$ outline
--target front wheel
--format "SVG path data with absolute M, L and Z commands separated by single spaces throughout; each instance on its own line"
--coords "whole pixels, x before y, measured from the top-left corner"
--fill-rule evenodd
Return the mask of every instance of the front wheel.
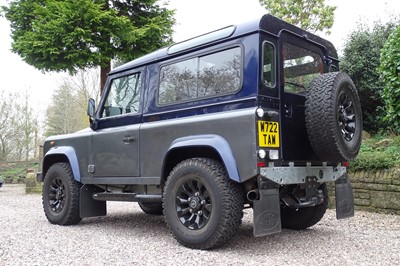
M 177 241 L 186 247 L 198 249 L 209 249 L 221 245 L 230 238 L 240 225 L 243 214 L 244 195 L 238 184 L 229 179 L 226 171 L 223 165 L 219 162 L 211 159 L 201 158 L 192 158 L 184 161 L 178 164 L 169 175 L 164 189 L 163 200 L 164 216 L 169 227 Z
M 79 201 L 81 184 L 74 179 L 69 163 L 56 163 L 50 167 L 45 176 L 43 188 L 42 202 L 45 214 L 50 223 L 62 225 L 70 225 L 79 223 L 81 220 L 80 216 Z

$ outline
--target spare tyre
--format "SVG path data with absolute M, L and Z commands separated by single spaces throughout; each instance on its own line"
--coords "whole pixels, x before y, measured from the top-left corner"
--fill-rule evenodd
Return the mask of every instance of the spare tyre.
M 306 126 L 309 140 L 314 151 L 321 161 L 330 162 L 342 162 L 354 159 L 357 155 L 359 151 L 361 143 L 362 127 L 362 115 L 360 101 L 355 87 L 351 79 L 346 73 L 340 72 L 323 73 L 312 81 L 308 90 L 306 90 L 306 103 L 305 114 Z

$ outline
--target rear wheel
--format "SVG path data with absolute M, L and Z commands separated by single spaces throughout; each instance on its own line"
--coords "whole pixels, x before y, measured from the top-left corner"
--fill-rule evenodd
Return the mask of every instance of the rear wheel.
M 209 249 L 221 245 L 230 238 L 240 225 L 243 213 L 244 196 L 239 185 L 228 178 L 227 173 L 223 165 L 219 162 L 214 160 L 203 158 L 192 158 L 184 161 L 177 165 L 170 174 L 165 186 L 163 198 L 164 215 L 170 229 L 178 242 L 187 247 L 198 249 Z
M 161 215 L 163 214 L 162 202 L 138 202 L 139 207 L 144 211 L 142 212 L 148 213 L 146 214 Z
M 52 224 L 67 225 L 78 224 L 81 221 L 79 207 L 80 188 L 81 184 L 74 179 L 69 163 L 56 163 L 50 167 L 45 176 L 43 187 L 42 203 L 46 217 Z
M 318 189 L 322 190 L 324 197 L 324 201 L 320 204 L 312 207 L 308 207 L 296 209 L 292 209 L 285 207 L 281 208 L 281 215 L 282 227 L 287 229 L 302 230 L 312 226 L 318 223 L 323 217 L 327 209 L 328 205 L 328 193 L 327 189 L 326 184 L 322 184 Z

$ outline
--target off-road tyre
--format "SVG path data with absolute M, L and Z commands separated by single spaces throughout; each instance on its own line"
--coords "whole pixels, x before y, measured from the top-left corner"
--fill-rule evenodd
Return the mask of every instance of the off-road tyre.
M 329 198 L 327 189 L 326 184 L 322 184 L 318 189 L 323 190 L 324 199 L 323 203 L 320 204 L 313 207 L 308 207 L 296 209 L 292 209 L 285 207 L 281 207 L 281 218 L 282 228 L 288 229 L 299 230 L 303 230 L 308 228 L 318 223 L 323 217 L 328 207 Z
M 359 151 L 361 143 L 362 125 L 362 117 L 360 101 L 355 87 L 350 77 L 346 74 L 342 72 L 333 72 L 323 74 L 315 78 L 311 83 L 309 89 L 306 90 L 305 116 L 307 132 L 312 148 L 321 161 L 332 162 L 343 162 L 351 160 L 355 158 Z
M 172 233 L 178 242 L 184 246 L 195 249 L 209 249 L 217 247 L 221 245 L 231 238 L 240 225 L 242 220 L 243 215 L 244 195 L 239 185 L 233 181 L 229 179 L 225 168 L 220 162 L 206 158 L 192 158 L 181 162 L 172 170 L 165 185 L 163 196 L 163 206 L 165 219 Z
M 45 176 L 43 188 L 42 201 L 45 214 L 49 222 L 53 224 L 64 225 L 72 225 L 81 222 L 79 203 L 81 183 L 77 182 L 74 178 L 69 163 L 56 163 L 49 168 Z
M 138 202 L 139 207 L 143 210 L 142 211 L 148 214 L 157 215 L 163 215 L 163 211 L 162 202 Z

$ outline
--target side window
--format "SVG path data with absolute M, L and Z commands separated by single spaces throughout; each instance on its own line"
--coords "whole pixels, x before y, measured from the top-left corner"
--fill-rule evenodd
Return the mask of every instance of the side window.
M 239 90 L 242 78 L 241 48 L 234 48 L 208 55 L 194 58 L 163 66 L 160 71 L 160 81 L 158 94 L 158 104 L 165 104 L 195 100 L 200 98 L 211 97 L 215 95 L 231 93 Z
M 285 92 L 296 93 L 300 93 L 305 91 L 309 86 L 312 80 L 321 73 L 323 73 L 323 64 L 321 56 L 319 54 L 309 50 L 302 47 L 296 46 L 289 43 L 283 43 L 283 62 L 284 72 Z
M 276 69 L 275 62 L 275 51 L 274 47 L 271 43 L 265 42 L 264 41 L 263 48 L 263 67 L 262 71 L 263 75 L 262 74 L 263 80 L 263 84 L 268 87 L 272 88 L 274 87 L 276 82 L 275 79 L 275 73 Z
M 102 113 L 102 117 L 110 117 L 129 113 L 133 114 L 138 113 L 140 105 L 140 100 L 141 84 L 140 73 L 136 73 L 130 75 L 119 77 L 112 80 L 111 87 L 108 93 L 104 106 Z

